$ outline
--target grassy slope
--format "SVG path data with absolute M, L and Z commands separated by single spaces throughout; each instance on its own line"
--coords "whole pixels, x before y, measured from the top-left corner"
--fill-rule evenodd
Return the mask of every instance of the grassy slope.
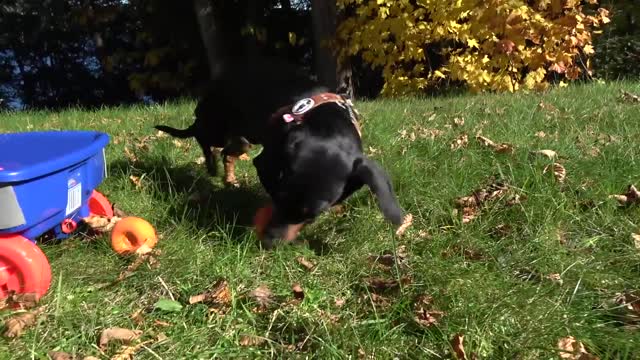
M 106 236 L 90 241 L 81 236 L 42 247 L 52 263 L 55 280 L 44 302 L 50 304 L 46 319 L 15 341 L 0 340 L 0 358 L 45 358 L 48 350 L 99 355 L 95 340 L 102 328 L 117 326 L 142 329 L 149 338 L 162 331 L 169 339 L 141 350 L 137 358 L 210 358 L 214 356 L 302 356 L 314 354 L 317 358 L 343 358 L 365 354 L 381 358 L 426 358 L 450 357 L 449 340 L 454 333 L 464 333 L 466 351 L 490 359 L 532 359 L 555 358 L 557 339 L 571 334 L 602 358 L 640 358 L 640 333 L 623 328 L 597 306 L 624 290 L 639 287 L 640 251 L 634 247 L 629 234 L 638 231 L 639 209 L 619 210 L 607 195 L 624 192 L 628 183 L 640 184 L 639 105 L 619 101 L 619 88 L 640 92 L 638 83 L 622 83 L 564 88 L 541 96 L 535 94 L 466 96 L 437 99 L 357 103 L 364 115 L 364 145 L 390 173 L 402 205 L 415 216 L 414 225 L 397 244 L 406 246 L 408 267 L 401 275 L 411 274 L 413 280 L 398 293 L 385 294 L 386 300 L 371 296 L 363 286 L 366 276 L 399 276 L 374 266 L 366 257 L 394 248 L 393 230 L 382 219 L 367 189 L 349 199 L 345 215 L 327 214 L 303 232 L 303 238 L 324 240 L 324 247 L 286 246 L 271 252 L 259 251 L 249 225 L 252 215 L 264 199 L 250 162 L 240 163 L 241 189 L 224 190 L 219 179 L 207 178 L 203 165 L 193 163 L 202 154 L 193 139 L 177 148 L 169 137 L 150 141 L 148 150 L 134 147 L 141 137 L 155 133 L 150 127 L 157 122 L 185 126 L 191 122 L 192 102 L 160 107 L 114 108 L 90 113 L 78 111 L 0 115 L 0 131 L 48 129 L 99 129 L 113 136 L 107 151 L 110 177 L 98 188 L 122 209 L 152 222 L 163 236 L 158 245 L 162 252 L 159 268 L 144 267 L 116 287 L 96 291 L 96 285 L 110 281 L 131 262 L 112 253 Z M 452 200 L 486 184 L 491 175 L 501 176 L 528 198 L 520 205 L 507 207 L 497 203 L 468 225 L 452 214 Z M 205 305 L 188 305 L 179 313 L 145 312 L 145 323 L 136 326 L 129 314 L 172 295 L 185 304 L 190 296 L 205 291 L 219 276 L 228 280 L 234 296 L 232 309 L 224 316 L 209 313 Z M 277 295 L 290 300 L 292 283 L 299 282 L 307 295 L 301 304 L 257 314 L 241 295 L 264 283 Z M 413 323 L 413 301 L 420 294 L 432 295 L 435 308 L 446 312 L 439 325 L 423 328 Z M 548 159 L 528 156 L 529 150 L 552 149 L 559 153 L 568 175 L 564 192 L 551 177 L 540 174 Z M 490 139 L 516 145 L 514 156 L 492 153 L 472 139 L 479 129 Z M 243 333 L 268 337 L 262 346 L 246 347 L 237 345 Z M 471 136 L 467 148 L 452 152 L 448 144 L 464 131 Z M 411 138 L 410 132 L 421 129 L 440 129 L 445 132 L 434 139 Z M 562 285 L 546 279 L 522 280 L 526 274 L 561 274 Z M 212 198 L 200 206 L 188 201 L 195 188 Z M 311 272 L 304 270 L 295 260 L 301 254 L 319 265 Z M 128 143 L 139 159 L 134 165 L 128 160 L 122 148 Z M 600 134 L 614 135 L 617 140 L 607 145 L 596 144 Z M 512 231 L 492 236 L 494 227 L 507 223 Z M 142 189 L 135 189 L 128 176 L 142 176 Z M 450 127 L 455 117 L 465 118 L 463 127 Z M 171 327 L 154 326 L 154 319 L 169 322 Z M 589 155 L 592 145 L 600 148 L 600 156 Z M 596 206 L 586 209 L 578 206 L 591 200 Z M 112 346 L 102 358 L 115 354 L 117 347 Z M 541 100 L 557 109 L 538 107 Z M 346 301 L 343 307 L 336 306 L 336 297 Z M 545 138 L 533 136 L 538 130 L 547 133 Z M 292 352 L 288 344 L 298 344 L 300 349 Z

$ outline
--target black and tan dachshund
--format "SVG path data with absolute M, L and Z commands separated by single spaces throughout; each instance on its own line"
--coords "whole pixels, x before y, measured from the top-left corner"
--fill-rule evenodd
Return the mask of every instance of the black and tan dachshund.
M 401 225 L 403 218 L 403 211 L 398 202 L 388 175 L 377 162 L 364 155 L 362 146 L 358 114 L 349 100 L 335 94 L 316 91 L 310 97 L 302 99 L 293 105 L 285 106 L 274 113 L 270 119 L 267 136 L 263 141 L 263 150 L 253 161 L 261 183 L 272 199 L 272 216 L 260 234 L 263 248 L 271 248 L 276 240 L 292 241 L 303 224 L 312 222 L 323 212 L 340 203 L 366 184 L 376 197 L 380 209 L 386 219 L 395 225 Z

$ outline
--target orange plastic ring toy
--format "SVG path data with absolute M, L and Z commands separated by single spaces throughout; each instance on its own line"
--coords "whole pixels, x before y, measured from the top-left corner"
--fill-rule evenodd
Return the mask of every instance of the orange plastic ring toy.
M 135 253 L 141 246 L 145 245 L 150 248 L 153 248 L 157 242 L 157 237 L 155 229 L 151 224 L 142 218 L 130 216 L 123 218 L 116 223 L 111 233 L 111 245 L 115 252 L 119 254 L 126 254 Z

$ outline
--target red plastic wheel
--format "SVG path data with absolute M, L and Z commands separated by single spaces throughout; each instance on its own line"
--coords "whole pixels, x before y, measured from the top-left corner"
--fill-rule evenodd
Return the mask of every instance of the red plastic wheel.
M 51 281 L 51 269 L 48 261 L 46 257 L 39 247 L 27 239 L 19 235 L 10 235 L 6 236 L 0 236 L 0 299 L 6 298 L 13 292 L 18 294 L 23 293 L 34 293 L 38 299 L 48 291 Z
M 100 216 L 104 216 L 110 218 L 114 216 L 113 210 L 112 206 L 108 200 L 104 195 L 94 189 L 93 192 L 88 202 L 89 210 L 91 215 Z

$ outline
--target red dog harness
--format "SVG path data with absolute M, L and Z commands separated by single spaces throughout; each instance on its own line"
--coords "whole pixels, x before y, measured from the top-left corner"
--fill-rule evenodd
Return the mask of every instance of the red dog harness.
M 300 123 L 304 121 L 304 115 L 310 110 L 322 104 L 332 102 L 349 111 L 351 122 L 355 127 L 360 137 L 361 137 L 361 132 L 359 124 L 359 114 L 350 100 L 333 93 L 322 93 L 298 101 L 293 106 L 289 105 L 283 107 L 279 109 L 272 115 L 271 119 L 272 123 L 282 120 L 287 123 L 293 122 Z

